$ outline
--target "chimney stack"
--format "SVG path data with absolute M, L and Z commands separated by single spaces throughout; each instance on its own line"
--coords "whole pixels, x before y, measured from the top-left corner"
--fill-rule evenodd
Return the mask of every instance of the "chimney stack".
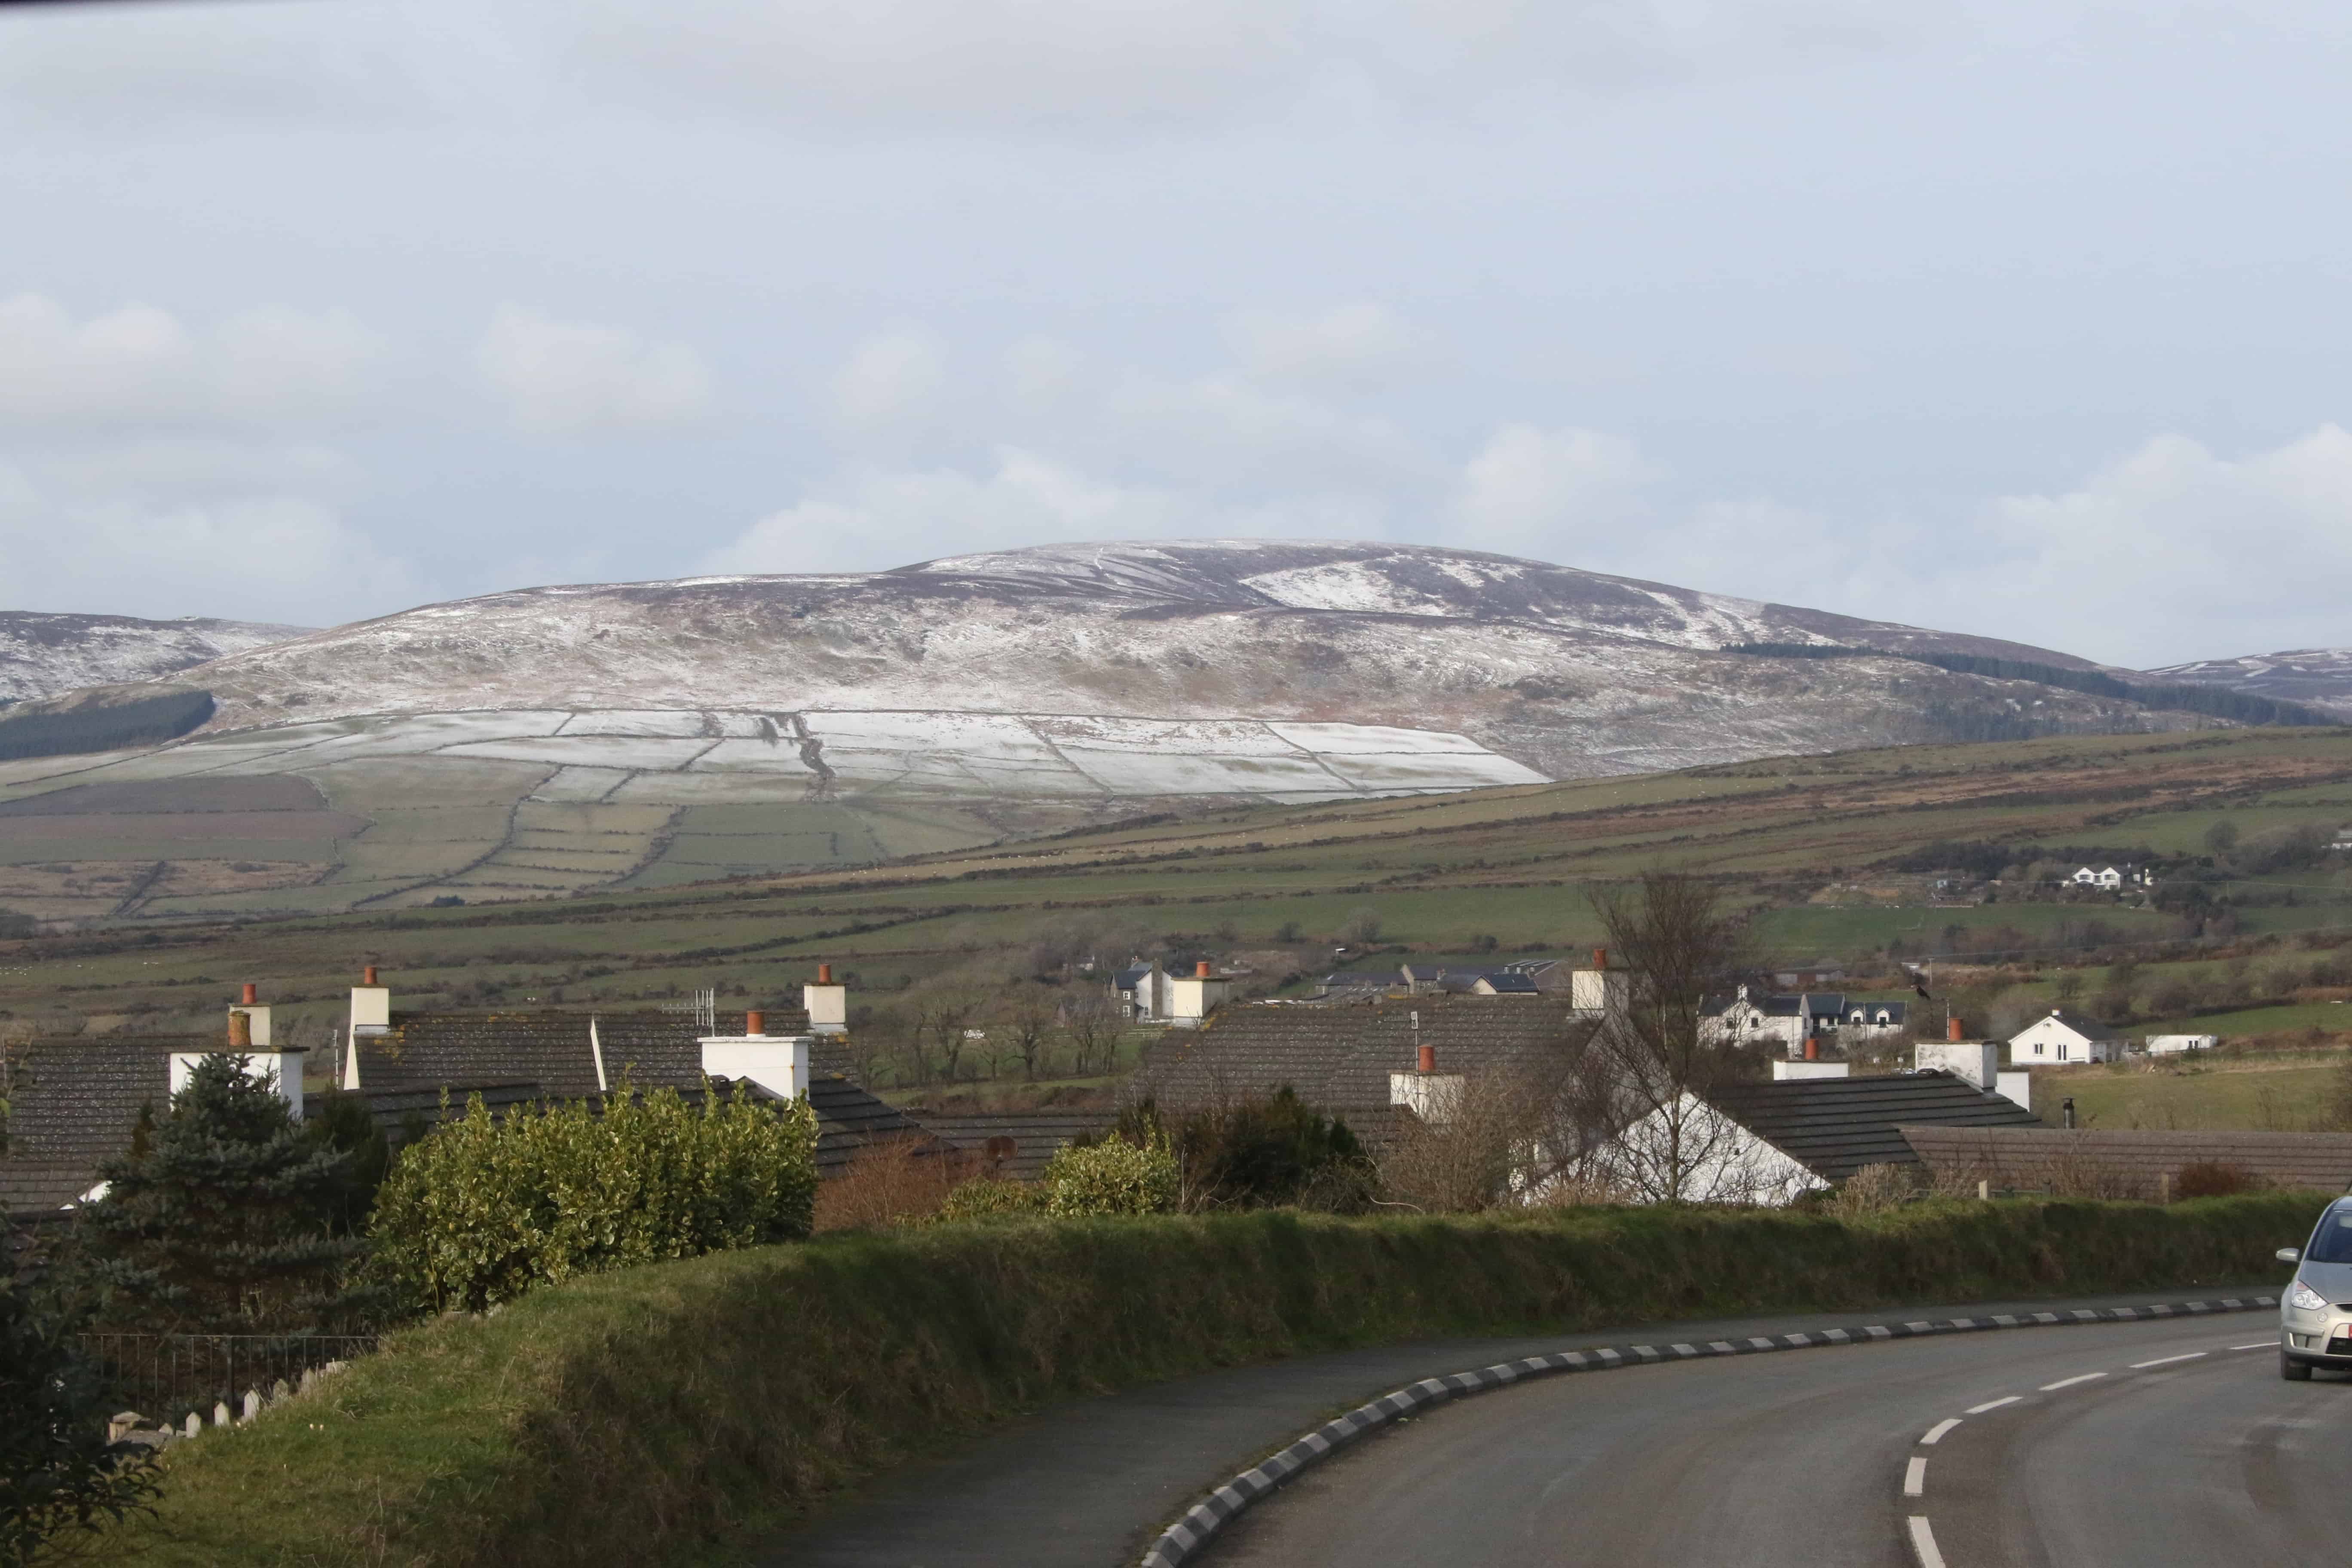
M 763 1012 L 757 1010 L 747 1011 L 745 1027 L 745 1037 L 751 1038 L 763 1037 L 765 1034 Z
M 1959 1042 L 1964 1040 L 1963 1021 L 1958 1015 L 1948 1018 L 1948 1041 Z
M 811 1032 L 819 1035 L 840 1035 L 847 1033 L 845 985 L 835 980 L 831 963 L 819 963 L 816 981 L 803 986 L 803 1005 Z
M 253 982 L 241 984 L 240 1000 L 228 1007 L 229 1027 L 233 1031 L 242 1026 L 244 1041 L 249 1048 L 267 1051 L 272 1048 L 271 1008 L 257 1002 L 257 987 Z

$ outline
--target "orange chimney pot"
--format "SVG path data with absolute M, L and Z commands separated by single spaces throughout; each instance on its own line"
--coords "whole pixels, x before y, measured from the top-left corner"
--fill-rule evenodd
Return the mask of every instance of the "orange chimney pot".
M 368 965 L 363 968 L 362 985 L 373 988 L 378 984 L 377 976 L 378 973 L 377 966 Z
M 1964 1038 L 1963 1021 L 1958 1015 L 1948 1018 L 1948 1041 L 1959 1042 Z
M 1435 1072 L 1435 1050 L 1433 1045 L 1424 1043 L 1419 1047 L 1418 1057 L 1418 1070 L 1423 1074 L 1431 1074 Z
M 833 984 L 832 967 L 829 963 L 821 963 L 818 971 L 817 984 L 826 985 Z
M 245 983 L 242 986 L 241 1005 L 251 1006 L 257 1004 L 257 988 L 254 983 Z
M 1205 960 L 1196 962 L 1196 978 L 1206 979 L 1211 977 L 1211 966 L 1209 962 Z
M 761 1011 L 754 1010 L 747 1012 L 746 1017 L 745 1033 L 747 1037 L 764 1037 L 764 1016 Z

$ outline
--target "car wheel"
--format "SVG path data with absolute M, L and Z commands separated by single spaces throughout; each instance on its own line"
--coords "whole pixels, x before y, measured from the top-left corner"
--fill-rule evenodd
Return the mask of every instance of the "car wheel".
M 2310 1381 L 2314 1370 L 2310 1365 L 2293 1360 L 2283 1350 L 2280 1356 L 2280 1374 L 2283 1379 L 2290 1381 Z

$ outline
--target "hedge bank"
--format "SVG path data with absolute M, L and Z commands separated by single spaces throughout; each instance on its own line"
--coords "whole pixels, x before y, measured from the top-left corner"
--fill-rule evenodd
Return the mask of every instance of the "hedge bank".
M 1050 1398 L 1135 1385 L 1223 1365 L 1406 1338 L 1572 1331 L 1666 1319 L 2133 1290 L 2178 1291 L 2275 1277 L 2273 1248 L 2300 1243 L 2322 1198 L 2275 1194 L 2158 1205 L 2041 1202 L 1920 1205 L 1855 1221 L 1780 1213 L 1604 1208 L 1521 1218 L 1343 1219 L 1278 1212 L 1205 1217 L 998 1223 L 820 1238 L 582 1279 L 543 1289 L 488 1318 L 448 1318 L 392 1337 L 384 1350 L 253 1424 L 171 1452 L 160 1515 L 121 1531 L 155 1564 L 574 1564 L 584 1560 L 678 1561 L 803 1510 L 829 1491 Z

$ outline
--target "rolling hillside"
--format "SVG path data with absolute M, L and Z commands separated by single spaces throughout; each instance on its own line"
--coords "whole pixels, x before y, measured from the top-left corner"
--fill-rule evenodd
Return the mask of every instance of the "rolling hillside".
M 154 683 L 88 689 L 0 716 L 0 742 L 66 708 L 79 735 L 119 706 L 192 692 L 213 704 L 201 729 L 168 743 L 0 762 L 0 903 L 53 920 L 292 914 L 542 897 L 871 863 L 1159 813 L 1195 814 L 1243 800 L 1303 806 L 1941 740 L 2207 728 L 2217 721 L 2101 690 L 1978 673 L 1978 665 L 2104 678 L 2064 653 L 1707 594 L 1479 552 L 1381 544 L 1210 542 L 1058 547 L 945 560 L 870 575 L 739 577 L 537 589 L 436 605 L 236 653 Z

